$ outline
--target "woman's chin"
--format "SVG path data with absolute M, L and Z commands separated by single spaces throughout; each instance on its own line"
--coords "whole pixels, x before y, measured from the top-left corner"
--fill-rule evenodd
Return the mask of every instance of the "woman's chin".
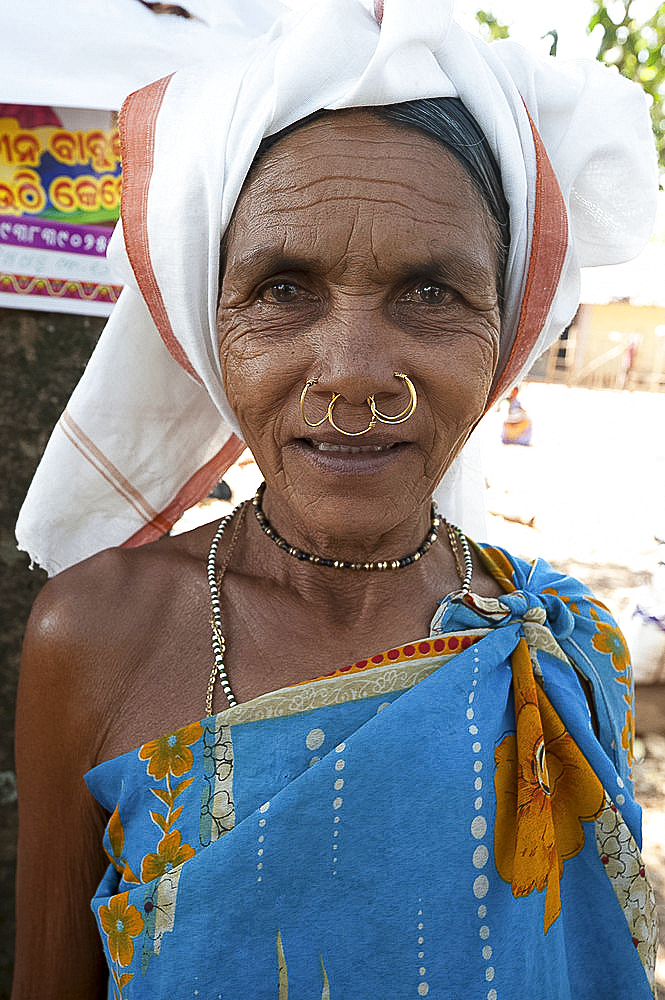
M 381 450 L 368 450 L 352 444 L 340 450 L 314 447 L 310 442 L 297 440 L 283 453 L 285 482 L 298 485 L 284 495 L 281 488 L 267 490 L 264 508 L 276 528 L 290 543 L 319 555 L 329 555 L 354 561 L 398 558 L 419 546 L 427 529 L 431 494 L 419 450 L 412 444 L 401 443 Z

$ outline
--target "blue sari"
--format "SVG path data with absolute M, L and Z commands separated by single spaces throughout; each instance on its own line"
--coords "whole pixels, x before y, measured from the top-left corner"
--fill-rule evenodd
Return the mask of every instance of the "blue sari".
M 274 692 L 183 728 L 94 768 L 86 777 L 91 790 L 111 815 L 104 839 L 110 865 L 93 902 L 110 970 L 109 997 L 226 1000 L 355 1000 L 360 997 L 429 997 L 471 1000 L 638 1000 L 652 997 L 657 936 L 655 903 L 639 852 L 641 815 L 632 790 L 633 689 L 626 647 L 607 610 L 579 583 L 539 561 L 531 565 L 483 546 L 480 557 L 506 590 L 501 600 L 452 596 L 440 602 L 427 638 L 389 650 L 312 682 Z M 584 686 L 596 710 L 592 720 Z

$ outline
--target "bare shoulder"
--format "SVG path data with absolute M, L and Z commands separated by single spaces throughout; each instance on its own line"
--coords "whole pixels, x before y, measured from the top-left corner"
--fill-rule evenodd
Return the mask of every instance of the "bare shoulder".
M 80 627 L 89 616 L 102 615 L 102 603 L 106 606 L 106 614 L 111 614 L 120 606 L 126 611 L 127 599 L 132 592 L 143 589 L 146 581 L 165 572 L 185 547 L 178 540 L 166 537 L 137 548 L 111 548 L 104 550 L 65 570 L 50 579 L 40 593 L 33 609 L 33 618 L 48 629 L 51 625 Z
M 87 748 L 85 764 L 91 766 L 99 759 L 113 726 L 126 729 L 128 740 L 153 735 L 152 728 L 159 725 L 160 675 L 163 681 L 175 661 L 184 669 L 182 649 L 187 649 L 187 631 L 200 631 L 198 608 L 203 577 L 201 557 L 213 528 L 206 526 L 186 536 L 168 537 L 136 549 L 107 549 L 51 578 L 37 598 L 26 629 L 21 684 L 29 699 L 47 690 L 71 728 L 77 730 Z M 133 725 L 132 713 L 141 714 L 142 722 Z M 177 705 L 173 707 L 174 718 L 179 718 Z
M 48 581 L 40 593 L 32 609 L 26 633 L 27 652 L 38 651 L 43 670 L 51 664 L 75 670 L 79 677 L 90 671 L 97 673 L 108 659 L 112 659 L 122 645 L 123 635 L 132 633 L 150 613 L 151 588 L 145 585 L 150 577 L 150 566 L 155 560 L 146 560 L 143 553 L 133 553 L 118 549 L 108 549 L 64 571 Z
M 188 575 L 200 567 L 201 533 L 207 528 L 206 538 L 211 532 L 209 525 L 173 539 L 167 536 L 138 548 L 112 548 L 102 551 L 62 572 L 49 580 L 39 594 L 32 611 L 29 624 L 29 637 L 48 643 L 54 651 L 69 652 L 102 642 L 110 631 L 114 637 L 115 646 L 126 632 L 136 639 L 135 630 L 146 622 L 168 613 L 168 595 L 173 595 L 175 580 L 179 587 L 186 585 Z

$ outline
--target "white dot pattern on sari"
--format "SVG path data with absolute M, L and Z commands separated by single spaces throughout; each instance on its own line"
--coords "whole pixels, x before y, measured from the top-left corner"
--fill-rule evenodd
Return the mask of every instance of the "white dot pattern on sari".
M 487 820 L 482 811 L 484 802 L 482 794 L 474 794 L 473 806 L 475 814 L 470 825 L 470 832 L 475 843 L 471 859 L 474 870 L 481 873 L 476 875 L 473 881 L 473 893 L 477 900 L 483 900 L 489 891 L 489 879 L 483 872 L 490 858 L 490 850 L 485 842 L 488 832 Z M 475 700 L 478 681 L 477 676 L 479 672 L 479 658 L 474 656 L 473 680 L 468 697 L 468 707 L 465 715 L 471 723 L 468 727 L 468 733 L 473 741 L 470 748 L 473 756 L 473 772 L 475 776 L 473 783 L 474 793 L 481 793 L 483 789 L 483 781 L 482 777 L 483 763 L 479 756 L 482 751 L 482 741 L 479 737 L 479 728 L 475 722 L 476 712 L 472 706 Z M 486 982 L 493 982 L 495 975 L 495 967 L 489 964 L 493 956 L 493 949 L 490 940 L 490 928 L 487 922 L 487 906 L 481 903 L 477 911 L 478 918 L 482 922 L 478 931 L 481 944 L 480 954 L 485 966 L 484 978 Z M 493 987 L 487 994 L 488 1000 L 497 1000 L 497 991 Z

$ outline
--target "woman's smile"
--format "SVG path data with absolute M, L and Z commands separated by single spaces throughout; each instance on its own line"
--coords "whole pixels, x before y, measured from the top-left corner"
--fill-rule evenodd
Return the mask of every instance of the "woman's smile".
M 338 476 L 360 476 L 375 475 L 391 466 L 403 456 L 404 450 L 410 446 L 405 442 L 366 444 L 357 444 L 300 438 L 293 441 L 293 447 L 301 450 L 303 460 L 310 462 L 324 472 L 332 473 Z

